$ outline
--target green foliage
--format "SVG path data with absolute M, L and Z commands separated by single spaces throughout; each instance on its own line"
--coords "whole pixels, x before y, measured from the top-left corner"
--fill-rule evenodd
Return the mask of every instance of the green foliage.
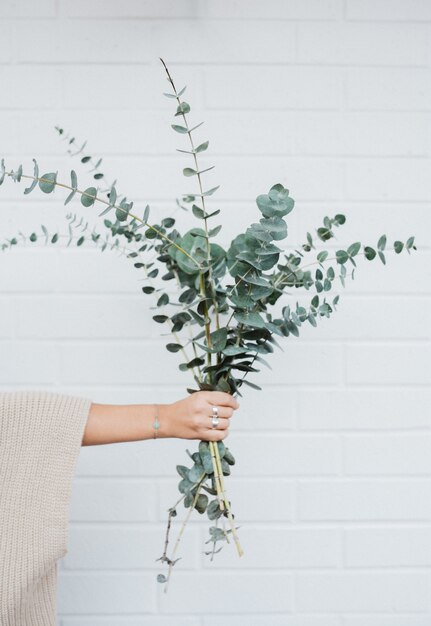
M 323 247 L 334 237 L 334 230 L 347 222 L 345 215 L 325 216 L 313 235 L 307 232 L 300 249 L 287 251 L 279 245 L 287 239 L 289 230 L 285 219 L 293 210 L 295 203 L 287 188 L 278 182 L 255 200 L 261 216 L 242 232 L 235 234 L 226 250 L 214 240 L 223 226 L 216 221 L 221 209 L 207 207 L 220 186 L 205 189 L 204 174 L 215 167 L 200 168 L 199 155 L 209 149 L 208 140 L 195 142 L 193 133 L 203 124 L 189 125 L 190 104 L 180 98 L 186 89 L 177 90 L 165 66 L 172 91 L 164 95 L 175 102 L 174 118 L 182 118 L 170 126 L 188 146 L 177 149 L 191 160 L 182 171 L 196 190 L 181 196 L 176 208 L 191 212 L 200 224 L 182 234 L 176 227 L 176 220 L 168 214 L 157 224 L 149 224 L 150 206 L 139 212 L 133 211 L 133 202 L 117 190 L 117 181 L 108 182 L 101 170 L 102 159 L 91 156 L 85 141 L 78 149 L 76 139 L 57 126 L 58 135 L 68 144 L 68 152 L 90 170 L 98 186 L 79 187 L 75 169 L 70 171 L 70 184 L 58 184 L 56 171 L 39 176 L 39 166 L 34 158 L 33 174 L 25 174 L 21 164 L 16 170 L 7 169 L 3 158 L 0 164 L 0 186 L 7 177 L 18 183 L 26 179 L 25 195 L 32 193 L 38 188 L 44 193 L 52 193 L 56 187 L 66 188 L 65 205 L 77 198 L 85 209 L 100 208 L 99 217 L 111 214 L 102 221 L 107 233 L 103 236 L 74 214 L 67 214 L 69 245 L 73 240 L 79 248 L 87 241 L 104 250 L 109 246 L 130 258 L 145 282 L 141 292 L 156 299 L 154 321 L 173 333 L 173 340 L 167 341 L 166 348 L 170 353 L 181 355 L 180 369 L 193 378 L 193 385 L 187 391 L 220 390 L 239 395 L 244 386 L 259 390 L 259 386 L 248 377 L 260 371 L 257 366 L 272 367 L 266 359 L 280 346 L 275 336 L 299 338 L 303 323 L 316 327 L 320 318 L 329 318 L 336 309 L 340 296 L 328 297 L 338 279 L 344 288 L 348 269 L 353 265 L 352 280 L 360 256 L 371 262 L 376 258 L 386 264 L 387 236 L 382 234 L 374 246 L 356 241 L 332 254 L 328 248 L 316 251 L 315 240 Z M 189 455 L 194 463 L 190 466 L 176 465 L 180 479 L 178 488 L 186 508 L 207 515 L 210 521 L 225 521 L 227 514 L 220 506 L 217 495 L 214 462 L 209 443 L 201 440 L 198 452 Z M 11 249 L 21 242 L 33 244 L 43 237 L 46 244 L 57 244 L 64 237 L 58 233 L 50 233 L 43 224 L 40 232 L 22 233 L 0 243 L 1 250 Z M 235 462 L 232 452 L 221 442 L 217 443 L 222 475 L 228 477 Z M 226 542 L 230 531 L 212 525 L 209 540 L 213 545 L 212 556 L 218 541 Z M 416 249 L 413 235 L 404 242 L 397 240 L 392 244 L 395 254 Z M 274 314 L 276 302 L 287 294 L 294 295 L 278 314 Z M 154 283 L 156 277 L 165 282 L 174 281 L 177 291 Z M 174 506 L 169 512 L 170 518 L 177 514 Z M 161 560 L 171 563 L 165 552 Z M 166 577 L 159 575 L 159 582 L 166 582 Z

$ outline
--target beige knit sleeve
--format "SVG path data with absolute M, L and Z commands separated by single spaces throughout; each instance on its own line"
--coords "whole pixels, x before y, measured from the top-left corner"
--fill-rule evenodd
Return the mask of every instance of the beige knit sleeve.
M 72 482 L 92 399 L 44 391 L 0 392 L 0 623 L 9 626 L 45 626 L 55 623 L 55 594 L 57 561 L 67 552 L 69 511 Z

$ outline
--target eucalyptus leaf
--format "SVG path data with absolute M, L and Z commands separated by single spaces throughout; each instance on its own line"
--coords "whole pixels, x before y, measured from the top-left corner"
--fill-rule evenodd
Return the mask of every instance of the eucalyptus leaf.
M 209 141 L 206 141 L 195 148 L 195 152 L 198 153 L 202 152 L 208 149 Z
M 192 483 L 197 483 L 201 480 L 204 470 L 202 465 L 194 463 L 196 464 L 189 470 L 188 475 L 188 480 Z
M 177 132 L 181 134 L 185 134 L 188 133 L 188 129 L 186 127 L 179 125 L 172 124 L 171 127 Z
M 84 207 L 89 207 L 93 205 L 97 196 L 97 189 L 94 187 L 88 187 L 84 192 L 85 195 L 81 195 L 81 202 Z
M 218 500 L 213 500 L 208 504 L 207 509 L 207 514 L 209 519 L 212 520 L 219 519 L 222 514 L 222 512 L 219 506 Z
M 25 189 L 24 190 L 24 194 L 29 194 L 37 186 L 39 173 L 39 168 L 36 159 L 33 158 L 34 168 L 33 177 L 34 177 L 30 185 Z
M 39 180 L 39 187 L 43 192 L 48 194 L 54 191 L 56 183 L 57 177 L 57 172 L 51 172 L 43 175 Z
M 205 511 L 207 507 L 208 503 L 209 500 L 207 495 L 200 493 L 196 501 L 195 506 L 196 510 L 202 515 Z

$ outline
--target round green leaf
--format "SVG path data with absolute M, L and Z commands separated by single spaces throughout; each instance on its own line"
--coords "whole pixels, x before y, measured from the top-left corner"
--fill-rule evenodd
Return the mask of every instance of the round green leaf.
M 51 173 L 47 173 L 43 175 L 39 181 L 39 186 L 41 190 L 45 193 L 50 193 L 55 189 L 55 185 L 57 176 L 57 172 L 53 173 L 52 171 Z
M 372 260 L 374 259 L 376 255 L 376 252 L 372 247 L 366 246 L 364 248 L 364 254 L 367 260 Z
M 199 494 L 199 495 L 195 504 L 195 508 L 200 514 L 204 513 L 207 507 L 208 503 L 208 496 L 205 494 Z
M 219 506 L 218 500 L 212 500 L 209 504 L 207 508 L 207 513 L 208 517 L 210 520 L 214 520 L 220 517 L 222 513 Z
M 268 218 L 276 216 L 281 217 L 291 212 L 294 206 L 294 200 L 289 195 L 289 190 L 285 188 L 281 184 L 277 184 L 270 188 L 269 194 L 263 194 L 257 197 L 256 202 L 263 215 Z
M 94 187 L 90 187 L 86 189 L 84 193 L 86 195 L 81 195 L 81 202 L 84 207 L 89 207 L 93 205 L 95 201 L 95 199 L 97 195 L 97 189 Z
M 338 263 L 342 264 L 347 262 L 349 258 L 349 256 L 347 252 L 343 250 L 337 250 L 336 253 L 336 258 Z

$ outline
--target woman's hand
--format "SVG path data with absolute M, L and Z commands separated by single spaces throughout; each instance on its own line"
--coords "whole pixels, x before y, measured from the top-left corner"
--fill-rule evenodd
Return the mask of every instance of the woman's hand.
M 230 421 L 235 409 L 239 408 L 239 404 L 233 396 L 227 393 L 219 391 L 199 391 L 171 404 L 159 405 L 160 437 L 169 437 L 189 439 L 197 439 L 209 441 L 218 441 L 228 437 Z M 217 428 L 212 428 L 212 406 L 217 406 L 219 421 Z

